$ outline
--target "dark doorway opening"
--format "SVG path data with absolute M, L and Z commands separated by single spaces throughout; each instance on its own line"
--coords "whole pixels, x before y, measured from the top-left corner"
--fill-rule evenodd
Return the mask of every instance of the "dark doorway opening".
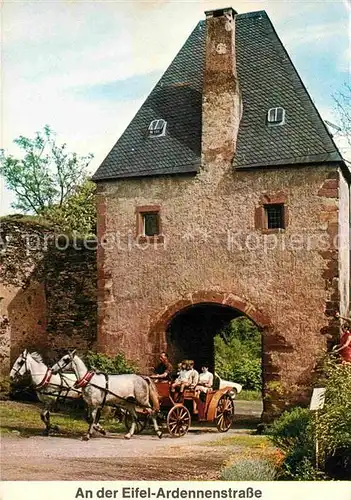
M 214 372 L 214 337 L 220 332 L 234 319 L 243 315 L 231 307 L 218 304 L 204 303 L 192 306 L 176 314 L 168 326 L 166 337 L 169 354 L 174 363 L 184 359 L 193 359 L 195 362 L 195 367 L 199 370 L 203 364 L 208 364 L 210 371 Z

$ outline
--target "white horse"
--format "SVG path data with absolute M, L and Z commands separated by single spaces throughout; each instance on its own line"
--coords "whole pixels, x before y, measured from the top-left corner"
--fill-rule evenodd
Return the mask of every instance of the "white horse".
M 98 418 L 100 411 L 105 404 L 124 408 L 129 412 L 132 418 L 132 424 L 125 438 L 130 439 L 134 433 L 137 420 L 136 408 L 140 407 L 146 410 L 149 414 L 152 420 L 156 434 L 161 439 L 162 433 L 158 426 L 155 415 L 159 410 L 159 402 L 157 390 L 153 382 L 147 377 L 143 377 L 133 374 L 113 375 L 109 375 L 88 370 L 83 361 L 73 351 L 62 357 L 52 368 L 55 373 L 65 369 L 72 368 L 77 376 L 77 383 L 82 389 L 82 395 L 90 410 L 91 420 L 85 440 L 87 440 L 91 437 L 93 428 L 96 428 Z
M 41 355 L 36 352 L 30 353 L 25 349 L 15 362 L 11 370 L 10 377 L 14 381 L 27 373 L 29 373 L 37 395 L 40 402 L 44 404 L 44 408 L 41 412 L 40 416 L 46 427 L 44 431 L 45 435 L 49 435 L 50 430 L 58 430 L 58 427 L 50 424 L 50 410 L 60 397 L 65 398 L 67 397 L 77 399 L 82 397 L 81 390 L 73 387 L 77 379 L 74 373 L 57 374 L 53 374 L 52 370 L 43 362 Z

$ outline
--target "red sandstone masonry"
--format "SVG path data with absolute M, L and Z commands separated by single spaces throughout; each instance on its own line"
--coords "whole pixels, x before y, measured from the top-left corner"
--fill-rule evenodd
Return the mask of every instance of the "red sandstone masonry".
M 325 308 L 325 316 L 327 317 L 328 325 L 321 328 L 321 334 L 326 335 L 329 341 L 333 340 L 336 341 L 339 331 L 339 323 L 335 318 L 336 313 L 339 312 L 340 303 L 339 282 L 339 258 L 338 249 L 335 247 L 336 239 L 339 233 L 338 214 L 338 195 L 339 181 L 338 174 L 331 173 L 328 177 L 332 177 L 324 181 L 318 192 L 318 196 L 325 198 L 334 198 L 335 205 L 323 205 L 319 216 L 321 222 L 327 223 L 326 231 L 329 236 L 329 241 L 330 249 L 327 251 L 323 250 L 319 252 L 325 262 L 326 267 L 321 275 L 325 281 L 326 296 L 330 296 L 332 300 L 326 301 Z

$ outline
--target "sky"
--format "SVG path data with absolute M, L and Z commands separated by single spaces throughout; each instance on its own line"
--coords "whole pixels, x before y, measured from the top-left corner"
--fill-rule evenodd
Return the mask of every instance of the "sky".
M 0 147 L 13 154 L 17 152 L 12 140 L 21 135 L 31 137 L 47 123 L 56 133 L 59 143 L 66 142 L 69 150 L 84 155 L 95 154 L 89 170 L 93 173 L 110 150 L 179 50 L 198 21 L 205 18 L 204 10 L 231 6 L 239 13 L 265 9 L 323 118 L 337 124 L 332 95 L 341 90 L 345 82 L 350 82 L 351 30 L 351 0 L 231 0 L 156 1 L 64 0 L 28 1 L 6 1 L 2 3 L 1 24 L 2 28 L 1 113 Z M 13 197 L 0 179 L 0 215 L 14 211 L 10 206 Z M 347 153 L 343 139 L 337 134 L 336 138 L 342 153 Z

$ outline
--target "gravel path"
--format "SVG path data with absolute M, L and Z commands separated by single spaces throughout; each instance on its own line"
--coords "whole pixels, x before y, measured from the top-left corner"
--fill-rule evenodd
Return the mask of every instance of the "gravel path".
M 28 438 L 12 437 L 3 437 L 1 443 L 1 480 L 133 480 L 202 479 L 216 479 L 220 469 L 229 452 L 233 452 L 233 446 L 229 451 L 227 446 L 219 445 L 224 437 L 211 429 L 205 429 L 200 432 L 192 431 L 179 440 L 165 437 L 160 440 L 155 436 L 139 435 L 127 442 L 121 435 L 94 438 L 87 442 L 69 438 L 33 436 Z M 226 436 L 236 433 L 230 430 Z
M 109 435 L 105 437 L 95 437 L 87 442 L 76 439 L 57 437 L 32 436 L 27 438 L 15 436 L 4 436 L 1 440 L 1 480 L 180 480 L 218 480 L 219 473 L 226 459 L 235 452 L 235 447 L 222 443 L 227 437 L 239 433 L 247 433 L 245 429 L 234 429 L 225 434 L 219 434 L 214 427 L 195 427 L 184 437 L 177 439 L 166 436 L 159 440 L 155 435 L 138 435 L 129 440 L 125 440 L 122 435 Z M 262 409 L 258 402 L 238 402 L 237 407 L 238 413 L 257 417 Z

